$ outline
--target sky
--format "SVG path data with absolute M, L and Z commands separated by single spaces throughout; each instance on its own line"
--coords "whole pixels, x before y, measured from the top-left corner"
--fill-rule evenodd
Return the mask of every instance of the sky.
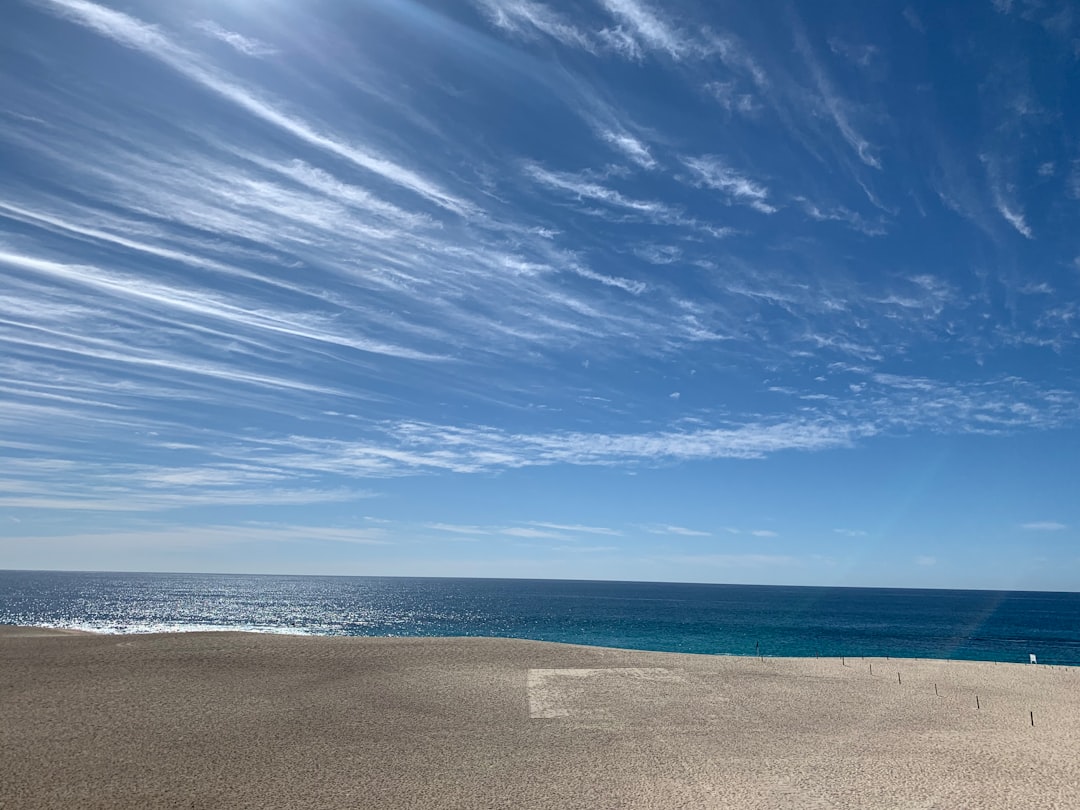
M 10 0 L 0 41 L 0 568 L 599 579 L 785 584 L 1080 590 L 1080 9 L 1067 0 L 835 3 L 488 0 L 181 0 Z

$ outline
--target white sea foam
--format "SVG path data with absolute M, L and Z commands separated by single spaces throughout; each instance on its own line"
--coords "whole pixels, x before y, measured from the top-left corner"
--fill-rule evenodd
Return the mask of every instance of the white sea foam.
M 74 630 L 107 635 L 120 635 L 164 633 L 213 632 L 251 632 L 271 634 L 298 635 L 326 635 L 332 632 L 331 628 L 321 628 L 252 624 L 222 625 L 218 624 L 171 622 L 119 623 L 85 622 L 67 622 L 45 623 L 34 625 L 56 629 Z

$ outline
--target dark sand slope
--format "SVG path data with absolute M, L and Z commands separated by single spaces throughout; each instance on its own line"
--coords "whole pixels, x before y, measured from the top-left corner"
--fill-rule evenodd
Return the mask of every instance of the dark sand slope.
M 1080 671 L 1021 665 L 874 660 L 852 659 L 758 659 L 643 653 L 510 640 L 313 638 L 226 633 L 136 636 L 92 636 L 0 628 L 0 808 L 458 808 L 688 807 L 791 808 L 1080 807 Z

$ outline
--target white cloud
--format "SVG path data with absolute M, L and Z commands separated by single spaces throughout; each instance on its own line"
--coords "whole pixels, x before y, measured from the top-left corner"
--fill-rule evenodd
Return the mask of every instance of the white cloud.
M 732 170 L 720 157 L 708 155 L 698 157 L 683 157 L 683 163 L 694 172 L 696 184 L 723 192 L 730 200 L 747 205 L 760 212 L 768 214 L 775 213 L 777 208 L 767 202 L 769 193 L 767 188 Z
M 579 553 L 598 553 L 616 551 L 620 548 L 616 546 L 589 546 L 572 545 L 568 546 L 555 546 L 551 547 L 552 551 Z
M 868 535 L 867 531 L 855 529 L 844 529 L 839 528 L 832 530 L 836 533 L 849 537 L 864 537 Z
M 412 170 L 386 158 L 317 130 L 308 122 L 285 113 L 224 75 L 213 70 L 197 57 L 173 42 L 156 27 L 149 25 L 134 17 L 85 0 L 41 0 L 61 14 L 77 23 L 162 62 L 194 82 L 251 114 L 310 145 L 349 161 L 361 168 L 420 195 L 440 206 L 463 215 L 471 214 L 474 210 L 471 204 L 444 191 L 436 184 Z
M 254 38 L 245 36 L 238 33 L 226 30 L 213 21 L 206 20 L 199 23 L 195 26 L 209 36 L 225 43 L 240 53 L 248 56 L 259 57 L 274 55 L 277 51 L 270 46 Z
M 1018 293 L 1026 295 L 1054 295 L 1054 289 L 1045 282 L 1034 283 L 1030 282 L 1017 289 Z
M 666 21 L 645 4 L 634 0 L 600 0 L 605 8 L 617 19 L 626 26 L 636 39 L 646 48 L 666 53 L 674 59 L 682 58 L 689 46 L 682 35 Z
M 291 489 L 261 486 L 256 488 L 208 488 L 200 490 L 175 492 L 146 490 L 136 477 L 113 478 L 110 482 L 89 480 L 76 487 L 56 483 L 56 476 L 46 476 L 43 485 L 31 480 L 0 479 L 0 488 L 8 494 L 0 497 L 0 506 L 20 509 L 83 512 L 128 513 L 155 513 L 195 507 L 256 506 L 309 506 L 319 504 L 351 502 L 361 498 L 372 497 L 373 493 L 355 490 Z
M 927 567 L 936 565 L 938 561 L 935 556 L 921 555 L 915 558 L 915 563 L 920 566 Z
M 579 276 L 599 283 L 605 286 L 621 289 L 633 295 L 640 295 L 648 289 L 647 285 L 643 282 L 597 273 L 576 263 L 567 265 L 568 270 Z
M 616 434 L 575 432 L 511 433 L 490 428 L 404 422 L 386 426 L 385 441 L 336 441 L 298 437 L 282 443 L 280 450 L 263 442 L 256 453 L 266 463 L 291 468 L 347 472 L 359 475 L 382 475 L 443 469 L 463 472 L 565 463 L 581 465 L 629 465 L 670 460 L 730 458 L 759 458 L 786 450 L 811 451 L 852 446 L 857 440 L 889 431 L 906 431 L 924 428 L 981 432 L 1008 430 L 1021 426 L 1050 425 L 1070 412 L 1076 398 L 1026 389 L 1015 380 L 1003 382 L 1001 390 L 982 385 L 969 388 L 945 385 L 929 379 L 874 374 L 874 387 L 861 395 L 865 411 L 860 415 L 850 413 L 850 403 L 843 403 L 847 418 L 843 421 L 826 416 L 766 424 L 753 422 L 731 427 Z M 1032 404 L 1021 406 L 1016 397 L 1026 395 Z M 238 460 L 250 461 L 254 456 L 245 451 Z
M 643 527 L 648 532 L 654 534 L 663 534 L 693 537 L 705 537 L 712 536 L 710 532 L 693 529 L 676 525 L 660 524 Z
M 679 261 L 682 256 L 682 250 L 676 245 L 642 244 L 634 247 L 634 254 L 648 263 L 656 265 L 668 265 Z
M 349 336 L 332 327 L 332 319 L 281 311 L 275 312 L 233 296 L 229 299 L 214 294 L 156 283 L 143 276 L 128 276 L 87 265 L 69 265 L 29 256 L 0 252 L 0 262 L 67 284 L 86 287 L 102 296 L 136 300 L 143 306 L 156 307 L 181 313 L 181 317 L 195 317 L 224 322 L 234 329 L 264 330 L 285 335 L 344 346 L 366 352 L 387 354 L 419 360 L 437 360 L 436 356 L 363 338 L 359 335 Z
M 855 127 L 851 122 L 853 106 L 836 92 L 831 81 L 815 55 L 804 31 L 800 27 L 796 31 L 796 47 L 803 56 L 811 78 L 818 92 L 817 101 L 845 140 L 864 164 L 876 169 L 882 169 L 882 163 L 875 153 L 876 149 Z
M 554 530 L 559 532 L 592 534 L 610 536 L 622 536 L 622 532 L 613 528 L 576 524 L 565 524 L 541 522 L 532 522 L 531 525 Z
M 313 542 L 326 542 L 367 546 L 392 546 L 393 542 L 382 529 L 314 526 L 284 524 L 244 523 L 235 525 L 228 524 L 171 526 L 148 526 L 135 531 L 117 531 L 93 533 L 69 533 L 61 535 L 40 535 L 6 538 L 5 542 L 13 548 L 20 546 L 39 550 L 47 548 L 89 554 L 113 551 L 150 552 L 160 550 L 190 550 L 270 543 L 309 544 Z
M 1015 191 L 1014 184 L 1008 181 L 1010 170 L 1009 160 L 994 153 L 984 153 L 979 155 L 980 162 L 984 165 L 994 207 L 1004 220 L 1025 238 L 1032 239 L 1033 233 L 1025 218 L 1023 210 L 1015 200 Z
M 804 197 L 796 196 L 794 200 L 801 205 L 806 214 L 816 221 L 834 221 L 841 222 L 853 229 L 869 236 L 881 236 L 887 233 L 885 226 L 880 222 L 871 222 L 861 215 L 844 206 L 822 207 Z
M 1003 200 L 997 200 L 997 209 L 1004 219 L 1020 234 L 1029 239 L 1033 239 L 1033 232 L 1026 222 L 1025 218 L 1022 212 L 1012 209 Z
M 493 24 L 502 29 L 528 38 L 538 33 L 548 36 L 566 46 L 578 48 L 592 52 L 597 48 L 589 35 L 543 3 L 526 0 L 474 0 L 486 13 Z
M 526 527 L 508 527 L 499 530 L 499 533 L 504 535 L 523 538 L 546 539 L 567 539 L 563 533 L 536 528 Z
M 620 25 L 613 28 L 606 28 L 598 32 L 599 39 L 607 49 L 626 59 L 638 61 L 642 56 L 642 48 L 632 33 Z
M 423 524 L 427 528 L 454 534 L 477 535 L 488 535 L 494 533 L 495 530 L 489 527 L 470 525 L 452 524 L 435 522 Z
M 743 90 L 736 81 L 714 81 L 706 84 L 703 88 L 711 95 L 729 112 L 736 112 L 746 115 L 752 115 L 761 109 L 761 105 L 757 100 L 754 95 Z
M 829 37 L 828 44 L 833 53 L 841 56 L 850 62 L 862 68 L 868 67 L 880 55 L 880 50 L 876 45 L 854 43 L 835 37 Z
M 1068 528 L 1066 524 L 1054 521 L 1037 521 L 1026 523 L 1021 525 L 1021 529 L 1032 531 L 1060 531 Z
M 588 199 L 647 215 L 665 215 L 673 212 L 665 203 L 630 198 L 597 182 L 575 174 L 547 170 L 534 163 L 527 163 L 524 168 L 526 174 L 536 182 L 549 188 L 569 193 L 580 198 Z
M 777 532 L 770 530 L 760 529 L 755 530 L 751 530 L 749 533 L 754 536 L 764 538 L 773 538 L 778 536 Z
M 915 30 L 921 33 L 925 33 L 925 26 L 916 11 L 911 6 L 907 6 L 902 10 L 902 15 L 911 27 Z
M 602 130 L 600 134 L 603 140 L 630 159 L 635 163 L 645 169 L 652 169 L 657 166 L 657 162 L 652 156 L 647 145 L 643 141 L 624 131 Z
M 712 566 L 724 568 L 737 568 L 784 567 L 801 565 L 802 561 L 795 557 L 786 555 L 750 554 L 705 554 L 701 555 L 678 555 L 661 558 L 668 561 L 693 565 Z
M 1080 200 L 1080 159 L 1071 160 L 1071 166 L 1067 184 L 1067 193 L 1070 198 Z

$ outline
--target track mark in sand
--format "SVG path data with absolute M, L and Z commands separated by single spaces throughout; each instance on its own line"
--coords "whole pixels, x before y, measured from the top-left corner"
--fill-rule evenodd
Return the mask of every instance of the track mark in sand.
M 665 668 L 589 668 L 529 669 L 527 673 L 527 690 L 530 719 L 547 719 L 565 717 L 581 713 L 583 708 L 587 711 L 592 701 L 587 700 L 586 690 L 594 691 L 597 697 L 614 689 L 630 687 L 633 682 L 649 681 L 666 682 L 682 682 L 682 677 Z

